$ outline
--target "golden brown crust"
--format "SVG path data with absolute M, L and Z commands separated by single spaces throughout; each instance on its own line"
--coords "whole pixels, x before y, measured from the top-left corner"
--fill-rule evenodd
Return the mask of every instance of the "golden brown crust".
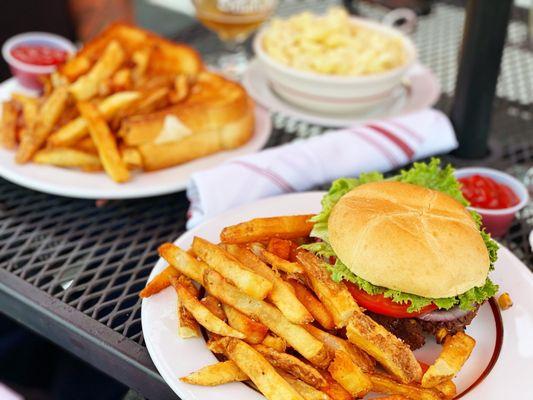
M 445 194 L 418 186 L 399 182 L 377 182 L 362 185 L 343 196 L 333 209 L 328 223 L 330 242 L 337 256 L 357 275 L 375 285 L 431 298 L 453 297 L 485 282 L 490 264 L 487 250 L 475 223 L 466 209 L 458 202 Z

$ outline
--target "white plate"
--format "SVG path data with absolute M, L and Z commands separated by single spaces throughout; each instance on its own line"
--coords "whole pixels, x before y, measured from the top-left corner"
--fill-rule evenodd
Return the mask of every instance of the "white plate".
M 254 100 L 273 112 L 278 112 L 312 124 L 331 127 L 343 127 L 373 119 L 381 119 L 411 113 L 434 105 L 440 96 L 441 90 L 438 80 L 430 69 L 417 62 L 407 73 L 406 84 L 401 87 L 393 94 L 389 100 L 377 106 L 370 111 L 358 114 L 344 115 L 337 115 L 321 114 L 301 108 L 286 101 L 275 93 L 261 65 L 258 60 L 253 60 L 243 75 L 243 85 Z
M 114 183 L 104 172 L 94 173 L 86 173 L 81 171 L 31 163 L 20 165 L 14 162 L 14 152 L 0 148 L 0 176 L 19 185 L 42 192 L 70 197 L 90 199 L 122 199 L 146 197 L 167 194 L 185 189 L 190 176 L 194 172 L 213 167 L 233 157 L 255 152 L 263 148 L 270 136 L 272 128 L 269 112 L 257 104 L 255 111 L 256 121 L 254 135 L 245 145 L 233 150 L 221 152 L 180 165 L 152 172 L 139 172 L 134 174 L 129 182 L 122 184 Z M 0 100 L 7 100 L 13 92 L 29 92 L 24 90 L 12 78 L 0 84 Z
M 487 376 L 471 389 L 463 398 L 472 399 L 483 399 L 524 398 L 524 394 L 533 392 L 533 380 L 529 377 L 533 363 L 533 274 L 508 250 L 501 246 L 495 271 L 490 274 L 502 291 L 509 292 L 514 302 L 513 307 L 502 312 L 504 335 L 498 335 L 496 330 L 499 313 L 488 304 L 483 305 L 467 332 L 478 341 L 472 355 L 455 380 L 460 394 L 473 385 L 487 371 Z M 253 400 L 265 399 L 261 395 L 242 383 L 233 383 L 215 387 L 200 387 L 181 382 L 178 378 L 209 364 L 215 363 L 217 359 L 207 348 L 203 339 L 181 339 L 177 332 L 176 297 L 173 289 L 168 288 L 157 295 L 143 300 L 141 313 L 143 333 L 148 350 L 159 372 L 175 393 L 185 400 L 225 399 Z M 219 233 L 223 227 L 257 217 L 319 212 L 323 192 L 309 192 L 274 197 L 248 204 L 225 213 L 202 224 L 182 235 L 175 243 L 181 247 L 189 248 L 195 235 L 215 242 L 219 241 Z M 437 356 L 439 347 L 428 339 L 429 344 L 416 352 L 417 358 L 429 363 Z M 166 263 L 160 258 L 150 276 L 150 280 L 165 267 Z M 498 338 L 504 340 L 500 351 L 497 342 Z M 496 363 L 491 370 L 491 360 Z

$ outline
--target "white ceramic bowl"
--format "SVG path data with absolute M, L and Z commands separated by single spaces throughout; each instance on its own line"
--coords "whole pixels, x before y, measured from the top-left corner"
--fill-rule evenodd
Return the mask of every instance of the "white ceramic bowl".
M 387 100 L 399 87 L 408 70 L 416 60 L 417 54 L 414 44 L 408 37 L 399 31 L 383 24 L 355 17 L 351 17 L 353 23 L 391 35 L 399 37 L 407 53 L 407 60 L 403 65 L 384 72 L 362 76 L 345 76 L 321 74 L 307 71 L 302 71 L 285 65 L 269 56 L 263 47 L 263 37 L 268 26 L 261 30 L 256 36 L 253 44 L 255 53 L 263 66 L 273 88 L 277 94 L 287 101 L 303 108 L 314 111 L 331 114 L 345 114 L 365 111 Z

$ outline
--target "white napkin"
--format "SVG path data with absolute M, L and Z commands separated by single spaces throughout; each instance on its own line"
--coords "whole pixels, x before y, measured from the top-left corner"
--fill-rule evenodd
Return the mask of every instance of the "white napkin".
M 295 141 L 288 144 L 233 159 L 211 169 L 198 172 L 193 174 L 187 188 L 187 194 L 191 203 L 187 225 L 188 230 L 201 222 L 233 207 L 258 199 L 296 191 L 304 191 L 340 177 L 353 177 L 363 172 L 378 171 L 385 172 L 402 166 L 414 160 L 449 152 L 457 147 L 457 141 L 451 123 L 442 112 L 432 109 L 427 109 L 422 111 L 384 121 L 374 121 L 344 129 L 326 132 L 322 135 L 308 139 Z

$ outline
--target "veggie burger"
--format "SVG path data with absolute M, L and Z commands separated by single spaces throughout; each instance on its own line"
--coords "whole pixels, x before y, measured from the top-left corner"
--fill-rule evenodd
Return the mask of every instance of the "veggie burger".
M 424 333 L 436 334 L 444 328 L 449 334 L 462 330 L 472 321 L 480 305 L 497 292 L 498 288 L 487 276 L 497 258 L 497 245 L 484 230 L 480 229 L 481 221 L 478 214 L 465 208 L 468 204 L 461 191 L 459 182 L 455 179 L 452 167 L 440 168 L 440 160 L 434 159 L 429 164 L 417 163 L 410 169 L 386 180 L 380 173 L 365 174 L 356 179 L 343 178 L 335 181 L 322 201 L 323 210 L 312 219 L 315 224 L 311 235 L 317 241 L 303 246 L 308 250 L 323 258 L 334 280 L 345 282 L 354 297 L 367 314 L 402 339 L 414 350 L 424 344 Z

